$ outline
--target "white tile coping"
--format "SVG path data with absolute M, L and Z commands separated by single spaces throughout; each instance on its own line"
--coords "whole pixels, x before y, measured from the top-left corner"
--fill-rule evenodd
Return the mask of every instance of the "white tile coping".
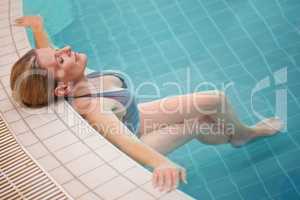
M 0 5 L 0 111 L 10 128 L 14 133 L 17 139 L 23 146 L 54 179 L 73 197 L 77 199 L 120 199 L 124 200 L 137 199 L 176 199 L 180 200 L 192 198 L 178 190 L 169 193 L 159 192 L 152 187 L 151 182 L 151 173 L 110 143 L 96 131 L 66 102 L 62 101 L 44 108 L 36 109 L 22 108 L 12 100 L 9 85 L 9 77 L 10 69 L 15 60 L 28 51 L 31 47 L 24 29 L 11 26 L 14 19 L 22 15 L 22 0 L 2 0 Z M 88 69 L 86 73 L 92 72 Z
M 0 133 L 5 135 L 1 135 L 1 143 L 4 146 L 0 146 L 2 148 L 6 146 L 7 149 L 1 149 L 1 156 L 3 155 L 4 161 L 1 157 L 3 166 L 3 171 L 1 168 L 1 177 L 3 174 L 6 180 L 2 178 L 1 193 L 2 197 L 1 199 L 5 198 L 3 195 L 6 193 L 6 198 L 12 197 L 18 198 L 14 195 L 18 194 L 19 198 L 23 197 L 27 199 L 31 197 L 42 198 L 43 195 L 46 199 L 45 191 L 48 197 L 54 195 L 55 195 L 57 199 L 73 199 L 64 189 L 60 183 L 50 175 L 39 162 L 37 162 L 27 149 L 23 146 L 17 143 L 16 142 L 16 138 L 6 121 L 2 123 Z M 22 187 L 23 182 L 31 179 L 33 182 L 28 184 L 36 189 L 33 190 L 25 190 L 19 191 Z M 0 112 L 0 121 L 3 121 L 4 118 Z M 37 192 L 39 190 L 43 191 L 43 193 Z M 12 158 L 15 162 L 10 162 Z M 22 169 L 17 168 L 17 166 L 21 167 Z M 37 176 L 32 176 L 33 173 Z M 21 176 L 14 176 L 18 174 Z M 38 183 L 37 180 L 41 180 Z M 6 127 L 8 130 L 7 132 Z

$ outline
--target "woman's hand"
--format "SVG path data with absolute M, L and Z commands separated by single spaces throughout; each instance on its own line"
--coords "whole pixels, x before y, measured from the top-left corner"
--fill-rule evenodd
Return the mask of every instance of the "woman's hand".
M 186 177 L 186 172 L 184 168 L 171 162 L 167 162 L 158 166 L 154 169 L 153 174 L 152 182 L 154 187 L 158 187 L 160 191 L 166 191 L 168 192 L 178 187 L 180 181 L 182 181 L 187 184 Z
M 15 20 L 15 24 L 16 26 L 29 27 L 33 29 L 34 30 L 42 30 L 43 28 L 43 18 L 40 16 L 25 16 L 18 18 Z

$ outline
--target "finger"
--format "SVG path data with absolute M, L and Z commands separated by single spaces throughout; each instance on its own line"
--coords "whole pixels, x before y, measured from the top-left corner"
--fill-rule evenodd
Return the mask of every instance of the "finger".
M 171 170 L 166 170 L 165 173 L 165 179 L 164 190 L 170 191 L 173 183 L 172 182 L 172 177 Z
M 172 171 L 173 186 L 172 190 L 173 189 L 176 189 L 178 187 L 179 183 L 179 174 L 178 176 L 179 172 L 177 170 L 176 171 Z
M 153 174 L 152 180 L 152 184 L 154 188 L 156 188 L 158 184 L 158 174 L 159 173 L 155 172 Z
M 20 18 L 16 18 L 15 21 L 23 21 L 24 19 L 24 17 L 18 17 Z
M 16 20 L 14 21 L 17 25 L 18 24 L 22 23 L 22 20 Z
M 159 190 L 162 191 L 163 190 L 163 186 L 165 181 L 164 172 L 160 171 L 159 173 L 158 184 Z
M 182 181 L 186 184 L 187 184 L 186 176 L 186 172 L 185 169 L 182 169 L 180 172 L 180 177 Z
M 13 24 L 19 26 L 24 24 L 23 20 L 15 20 L 14 22 L 16 22 Z
M 26 20 L 23 18 L 18 18 L 14 20 L 17 22 L 24 22 Z

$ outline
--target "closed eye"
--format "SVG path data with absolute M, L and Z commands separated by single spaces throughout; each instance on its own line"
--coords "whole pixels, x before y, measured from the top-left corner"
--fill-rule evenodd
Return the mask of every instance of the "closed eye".
M 58 60 L 59 64 L 63 64 L 64 63 L 64 59 L 61 57 L 59 57 Z
M 55 59 L 57 63 L 57 65 L 61 65 L 65 62 L 64 61 L 63 57 L 59 55 L 55 55 Z
M 56 53 L 60 50 L 59 49 L 55 49 L 55 58 L 58 64 L 60 64 L 60 65 L 64 63 L 64 59 L 62 58 L 60 54 Z

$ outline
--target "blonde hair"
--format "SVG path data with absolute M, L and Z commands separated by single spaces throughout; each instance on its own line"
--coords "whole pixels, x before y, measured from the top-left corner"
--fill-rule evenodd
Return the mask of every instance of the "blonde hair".
M 48 105 L 52 100 L 56 101 L 56 97 L 53 92 L 57 84 L 57 83 L 53 77 L 51 77 L 47 70 L 40 67 L 37 61 L 37 55 L 35 49 L 32 49 L 19 59 L 13 66 L 11 71 L 10 80 L 10 85 L 12 92 L 13 97 L 16 101 L 29 107 L 40 107 Z

